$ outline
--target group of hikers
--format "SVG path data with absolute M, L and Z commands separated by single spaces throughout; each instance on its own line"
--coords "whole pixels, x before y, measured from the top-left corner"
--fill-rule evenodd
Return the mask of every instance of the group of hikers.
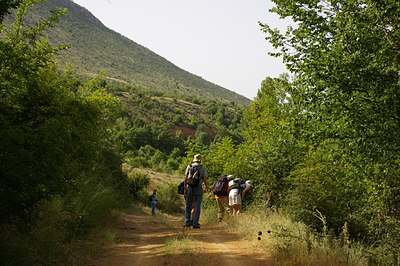
M 199 219 L 200 217 L 201 203 L 203 196 L 203 184 L 205 185 L 206 193 L 208 194 L 210 190 L 208 185 L 206 167 L 201 165 L 202 157 L 200 154 L 196 154 L 193 159 L 193 163 L 187 166 L 185 173 L 185 176 L 183 184 L 183 193 L 185 197 L 185 222 L 183 226 L 186 227 L 200 228 Z M 229 213 L 234 216 L 236 216 L 242 211 L 242 203 L 245 193 L 253 187 L 253 183 L 249 180 L 245 182 L 240 178 L 236 178 L 232 175 L 218 177 L 220 178 L 213 184 L 212 188 L 218 207 L 218 220 L 222 221 L 225 212 Z
M 207 194 L 211 191 L 207 179 L 207 174 L 206 167 L 200 163 L 203 161 L 201 154 L 196 154 L 193 159 L 193 163 L 187 166 L 184 180 L 178 188 L 178 193 L 183 194 L 185 198 L 185 222 L 183 226 L 186 227 L 200 228 L 199 220 L 201 209 L 201 204 L 203 197 L 203 183 Z M 221 222 L 225 212 L 230 214 L 235 217 L 242 211 L 242 203 L 246 192 L 253 188 L 252 180 L 243 181 L 241 178 L 236 178 L 232 175 L 218 177 L 220 178 L 213 184 L 212 188 L 218 207 L 218 221 Z M 158 199 L 157 200 L 156 190 L 154 190 L 152 195 L 150 195 L 150 200 L 152 204 L 152 215 L 155 215 L 155 209 Z

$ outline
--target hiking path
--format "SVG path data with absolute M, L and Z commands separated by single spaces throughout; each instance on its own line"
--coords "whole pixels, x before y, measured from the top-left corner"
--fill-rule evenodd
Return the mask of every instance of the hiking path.
M 92 264 L 97 266 L 114 265 L 220 265 L 272 265 L 274 264 L 268 257 L 267 253 L 248 241 L 244 239 L 238 234 L 230 230 L 225 223 L 201 225 L 201 229 L 183 228 L 182 218 L 180 217 L 158 213 L 154 216 L 150 215 L 149 209 L 131 214 L 125 214 L 121 222 L 116 226 L 117 236 L 117 240 L 115 244 L 107 248 L 102 257 Z

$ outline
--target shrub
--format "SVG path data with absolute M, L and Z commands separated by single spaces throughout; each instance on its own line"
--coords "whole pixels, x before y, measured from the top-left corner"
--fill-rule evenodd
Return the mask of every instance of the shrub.
M 135 156 L 137 157 L 126 158 L 127 163 L 128 163 L 133 166 L 131 167 L 140 168 L 146 168 L 150 167 L 149 161 L 144 157 L 140 156 Z
M 208 195 L 204 193 L 203 196 L 201 212 L 200 220 L 201 218 L 202 223 L 213 223 L 217 222 L 218 210 L 217 204 L 213 194 L 212 193 Z M 228 213 L 223 214 L 228 216 Z
M 177 193 L 177 184 L 171 183 L 156 186 L 158 198 L 157 207 L 158 208 L 163 211 L 169 213 L 182 213 L 184 204 L 183 201 L 183 196 Z
M 163 162 L 167 160 L 167 156 L 162 152 L 160 150 L 156 150 L 154 154 L 150 159 L 150 163 L 152 166 L 156 166 Z
M 148 175 L 137 171 L 133 171 L 128 174 L 129 192 L 133 197 L 134 198 L 138 200 L 142 197 L 140 197 L 140 192 L 145 190 L 148 186 L 150 182 L 150 179 Z
M 180 162 L 175 159 L 171 158 L 170 157 L 167 161 L 167 165 L 168 169 L 172 170 L 176 170 L 179 169 L 180 163 Z

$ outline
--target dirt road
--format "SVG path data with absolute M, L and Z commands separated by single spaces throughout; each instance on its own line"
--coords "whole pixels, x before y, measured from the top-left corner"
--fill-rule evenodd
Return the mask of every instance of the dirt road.
M 118 227 L 118 242 L 107 250 L 102 258 L 91 265 L 94 265 L 191 265 L 273 265 L 265 253 L 241 238 L 240 236 L 224 228 L 224 224 L 220 225 L 207 225 L 201 226 L 201 229 L 183 228 L 181 220 L 177 217 L 158 214 L 154 217 L 146 213 L 140 213 L 138 214 L 129 214 L 125 215 L 124 219 Z

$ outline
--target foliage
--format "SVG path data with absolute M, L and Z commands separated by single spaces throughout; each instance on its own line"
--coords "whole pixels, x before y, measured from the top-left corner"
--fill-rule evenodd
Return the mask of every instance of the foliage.
M 2 141 L 0 145 L 1 173 L 1 184 L 2 190 L 0 203 L 3 211 L 2 219 L 8 220 L 14 215 L 19 216 L 25 213 L 41 200 L 49 195 L 61 193 L 65 190 L 70 178 L 68 161 L 73 161 L 80 156 L 79 152 L 86 154 L 79 146 L 84 145 L 88 148 L 93 140 L 90 132 L 96 125 L 100 112 L 94 108 L 86 105 L 85 100 L 78 95 L 71 93 L 71 86 L 58 77 L 52 60 L 55 50 L 49 46 L 45 39 L 40 39 L 39 30 L 44 24 L 53 23 L 62 15 L 63 11 L 56 13 L 43 24 L 39 24 L 37 28 L 25 28 L 23 24 L 23 16 L 27 11 L 28 4 L 23 4 L 19 11 L 12 29 L 3 28 L 5 39 L 0 41 L 0 69 L 1 101 L 0 134 Z M 85 126 L 80 123 L 84 111 L 91 118 Z M 73 139 L 74 135 L 78 136 L 87 134 L 87 143 Z
M 225 137 L 229 136 L 236 140 L 241 140 L 241 135 L 240 118 L 243 112 L 242 108 L 237 107 L 205 100 L 200 105 L 180 100 L 175 101 L 163 94 L 158 94 L 157 98 L 153 98 L 149 92 L 136 90 L 129 93 L 124 93 L 120 95 L 122 103 L 125 107 L 121 111 L 123 116 L 116 119 L 113 131 L 113 138 L 120 150 L 126 161 L 135 167 L 151 168 L 169 172 L 179 170 L 184 156 L 189 144 L 194 138 L 198 147 L 207 147 L 214 140 L 218 141 Z M 215 106 L 221 109 L 229 109 L 231 110 L 226 119 L 230 124 L 230 129 L 215 123 L 207 110 L 209 105 Z M 177 126 L 174 121 L 176 112 L 181 115 L 182 121 Z M 142 149 L 147 146 L 154 149 L 152 154 L 144 153 Z M 158 150 L 157 155 L 153 154 Z
M 292 16 L 299 28 L 291 29 L 284 35 L 265 26 L 264 28 L 270 35 L 269 39 L 276 47 L 281 48 L 285 60 L 298 78 L 291 92 L 311 117 L 323 116 L 322 122 L 328 126 L 322 127 L 314 124 L 320 137 L 332 137 L 350 140 L 359 146 L 359 151 L 365 156 L 376 158 L 385 152 L 393 152 L 398 149 L 398 116 L 398 69 L 399 51 L 393 41 L 398 38 L 399 33 L 397 20 L 397 16 L 400 6 L 397 1 L 388 1 L 385 5 L 370 1 L 322 1 L 309 1 L 303 4 L 292 1 L 275 1 L 279 5 L 273 10 L 284 17 Z
M 0 258 L 3 264 L 10 265 L 30 265 L 45 264 L 62 265 L 67 262 L 76 265 L 88 264 L 96 253 L 101 251 L 105 243 L 102 235 L 110 233 L 110 220 L 117 220 L 118 214 L 112 212 L 103 217 L 105 206 L 95 207 L 91 207 L 97 219 L 91 228 L 88 223 L 90 216 L 76 215 L 69 213 L 66 202 L 61 197 L 55 197 L 40 203 L 37 209 L 37 218 L 34 225 L 23 228 L 18 228 L 14 225 L 4 226 L 0 227 L 2 238 L 7 240 L 0 243 Z M 110 197 L 106 197 L 101 200 L 108 201 Z M 99 215 L 95 214 L 99 210 Z
M 128 175 L 128 186 L 130 195 L 134 198 L 138 200 L 142 200 L 141 196 L 141 192 L 145 190 L 148 186 L 150 182 L 150 178 L 147 174 L 143 174 L 140 172 L 135 171 L 131 171 Z
M 205 152 L 211 161 L 208 167 L 215 180 L 218 176 L 232 174 L 245 180 L 251 179 L 257 188 L 256 193 L 258 197 L 267 201 L 265 206 L 278 204 L 281 196 L 288 187 L 284 179 L 294 168 L 302 153 L 303 145 L 296 141 L 296 128 L 291 114 L 294 105 L 289 96 L 284 93 L 288 86 L 288 79 L 285 75 L 277 79 L 268 78 L 262 83 L 262 87 L 251 107 L 244 115 L 244 120 L 246 129 L 243 143 L 236 144 L 232 138 L 225 138 L 220 141 L 210 145 L 209 150 Z
M 215 182 L 219 176 L 232 174 L 229 172 L 232 163 L 232 159 L 235 158 L 236 148 L 232 139 L 232 138 L 227 137 L 218 142 L 212 144 L 206 152 L 204 152 L 205 163 L 210 182 Z
M 6 15 L 10 14 L 10 9 L 16 8 L 21 2 L 23 0 L 4 0 L 0 2 L 0 23 L 1 23 Z
M 191 145 L 188 150 L 188 156 L 198 151 L 203 154 L 212 179 L 227 173 L 254 181 L 255 191 L 254 203 L 261 208 L 279 206 L 295 220 L 305 222 L 308 226 L 326 235 L 330 231 L 337 235 L 348 234 L 350 244 L 358 240 L 384 249 L 388 254 L 377 257 L 377 261 L 397 264 L 399 245 L 398 229 L 400 224 L 399 187 L 398 176 L 400 164 L 398 148 L 400 134 L 399 121 L 399 50 L 396 43 L 399 33 L 398 16 L 400 5 L 397 1 L 387 1 L 383 4 L 375 1 L 317 1 L 275 0 L 276 6 L 272 10 L 284 18 L 291 17 L 297 25 L 282 33 L 266 25 L 261 25 L 269 40 L 278 50 L 276 56 L 282 56 L 294 77 L 284 76 L 264 80 L 256 98 L 243 118 L 245 128 L 243 141 L 236 143 L 230 138 L 219 139 L 208 147 Z M 311 214 L 314 207 L 320 212 L 319 220 Z M 210 112 L 217 114 L 217 108 L 211 105 Z
M 60 64 L 64 66 L 72 62 L 79 73 L 85 78 L 91 77 L 104 70 L 108 81 L 117 81 L 122 84 L 145 89 L 155 89 L 159 91 L 183 95 L 200 104 L 202 99 L 217 100 L 223 102 L 234 102 L 243 106 L 248 105 L 250 100 L 242 96 L 203 79 L 184 70 L 139 44 L 106 27 L 96 18 L 86 10 L 71 1 L 50 0 L 37 6 L 32 10 L 32 17 L 48 17 L 50 9 L 64 8 L 68 9 L 68 13 L 61 21 L 56 30 L 49 30 L 49 39 L 52 44 L 63 43 L 68 43 L 72 48 L 62 53 L 59 58 Z
M 299 265 L 319 265 L 323 264 L 334 265 L 369 265 L 370 258 L 374 258 L 369 253 L 375 249 L 362 245 L 354 245 L 350 247 L 345 246 L 342 238 L 329 234 L 326 239 L 317 236 L 313 230 L 303 223 L 294 221 L 289 217 L 282 213 L 280 209 L 269 209 L 264 211 L 260 211 L 260 206 L 252 205 L 233 223 L 229 224 L 232 229 L 239 231 L 244 238 L 251 243 L 265 250 L 269 255 L 274 264 L 280 265 L 289 263 Z M 378 265 L 385 265 L 389 262 L 388 257 L 383 260 L 379 261 Z
M 360 232 L 371 242 L 389 243 L 393 251 L 393 258 L 398 257 L 399 241 L 396 228 L 399 228 L 399 201 L 395 202 L 386 195 L 398 198 L 399 185 L 397 175 L 399 168 L 399 142 L 400 138 L 399 117 L 400 110 L 399 99 L 399 51 L 397 43 L 400 34 L 398 20 L 400 5 L 398 1 L 321 1 L 275 0 L 276 6 L 271 10 L 284 18 L 290 17 L 295 23 L 295 27 L 289 27 L 285 33 L 266 25 L 261 25 L 269 40 L 278 51 L 273 55 L 282 56 L 290 71 L 295 75 L 292 82 L 286 91 L 296 105 L 292 109 L 291 115 L 293 123 L 291 129 L 300 128 L 296 143 L 308 146 L 310 150 L 302 163 L 300 159 L 290 175 L 285 173 L 291 191 L 286 199 L 303 214 L 297 212 L 298 217 L 305 217 L 305 213 L 315 204 L 327 218 L 328 225 L 339 231 L 345 222 L 349 222 L 352 236 Z
M 157 203 L 157 208 L 165 212 L 170 213 L 182 213 L 183 209 L 182 208 L 184 204 L 183 203 L 182 195 L 178 194 L 177 191 L 177 184 L 171 183 L 166 183 L 168 184 L 159 185 L 156 187 L 158 200 Z
M 37 1 L 26 0 L 22 2 L 16 13 L 14 24 L 1 27 L 0 52 L 0 185 L 1 189 L 0 204 L 2 211 L 0 226 L 2 236 L 8 236 L 6 241 L 2 241 L 2 261 L 18 264 L 58 264 L 68 261 L 72 264 L 77 264 L 76 255 L 83 250 L 83 241 L 92 238 L 94 231 L 101 226 L 114 209 L 119 209 L 126 206 L 129 195 L 126 178 L 121 169 L 122 158 L 116 151 L 110 140 L 110 123 L 119 111 L 119 101 L 106 92 L 100 76 L 82 84 L 75 79 L 71 70 L 67 70 L 61 73 L 57 70 L 56 57 L 58 51 L 65 47 L 52 47 L 43 35 L 43 30 L 53 26 L 66 11 L 62 9 L 52 12 L 52 16 L 39 22 L 34 26 L 25 24 L 25 14 Z

